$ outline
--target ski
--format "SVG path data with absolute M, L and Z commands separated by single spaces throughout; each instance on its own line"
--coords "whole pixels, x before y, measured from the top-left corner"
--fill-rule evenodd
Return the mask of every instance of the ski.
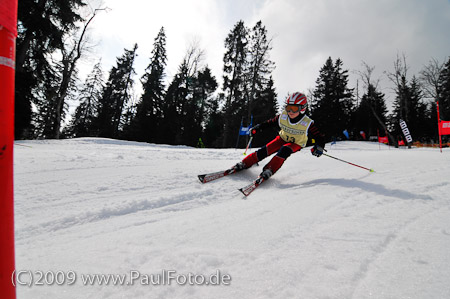
M 200 182 L 205 183 L 221 178 L 228 175 L 232 174 L 236 172 L 235 169 L 232 168 L 227 170 L 206 174 L 198 175 Z
M 240 191 L 246 196 L 250 195 L 257 187 L 265 181 L 266 180 L 262 177 L 258 177 L 258 178 L 248 185 L 238 190 Z

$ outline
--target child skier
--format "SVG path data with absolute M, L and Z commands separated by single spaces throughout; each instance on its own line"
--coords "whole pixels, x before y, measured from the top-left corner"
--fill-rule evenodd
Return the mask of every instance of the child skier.
M 319 157 L 323 154 L 325 143 L 324 137 L 314 124 L 314 121 L 305 114 L 307 106 L 307 98 L 303 93 L 295 92 L 286 98 L 284 111 L 275 117 L 255 126 L 250 129 L 250 136 L 254 135 L 259 131 L 272 127 L 279 126 L 280 130 L 278 136 L 267 144 L 251 154 L 238 163 L 232 168 L 232 172 L 237 172 L 250 167 L 256 163 L 277 152 L 275 156 L 264 166 L 260 176 L 266 180 L 278 171 L 288 157 L 306 146 L 309 137 L 315 139 L 315 144 L 311 150 L 311 152 L 314 156 Z

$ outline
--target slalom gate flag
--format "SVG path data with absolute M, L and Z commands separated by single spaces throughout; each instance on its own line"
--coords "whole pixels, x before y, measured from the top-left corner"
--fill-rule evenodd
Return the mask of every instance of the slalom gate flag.
M 389 140 L 387 135 L 387 131 L 386 133 L 386 136 L 384 137 L 380 137 L 378 128 L 377 130 L 377 135 L 379 144 L 380 143 L 389 144 Z
M 249 127 L 243 127 L 241 126 L 240 128 L 239 135 L 249 135 Z
M 366 135 L 364 131 L 360 131 L 360 135 L 362 136 L 365 141 L 366 139 Z
M 249 135 L 250 131 L 249 133 L 250 128 L 252 128 L 253 116 L 251 116 L 251 121 L 249 126 L 248 127 L 244 127 L 243 128 L 242 123 L 241 121 L 240 131 L 239 129 L 239 134 L 240 136 L 245 135 Z
M 440 118 L 439 105 L 439 101 L 436 101 L 437 111 L 438 128 L 439 140 L 440 150 L 442 154 L 442 140 L 441 136 L 444 135 L 450 135 L 450 121 L 442 121 Z
M 349 139 L 349 134 L 346 128 L 343 132 L 343 134 L 347 137 L 345 138 Z
M 378 137 L 378 142 L 381 143 L 387 144 L 388 142 L 388 137 L 386 136 L 384 137 Z
M 439 123 L 440 131 L 440 135 L 450 135 L 450 121 L 441 121 L 440 119 Z

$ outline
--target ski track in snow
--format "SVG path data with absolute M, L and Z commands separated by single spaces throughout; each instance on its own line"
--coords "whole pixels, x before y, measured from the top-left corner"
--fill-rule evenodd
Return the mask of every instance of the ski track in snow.
M 94 138 L 83 138 L 70 140 L 25 141 L 17 142 L 31 147 L 15 147 L 16 269 L 66 271 L 73 269 L 80 273 L 126 273 L 135 269 L 147 274 L 173 269 L 180 273 L 212 274 L 217 270 L 232 275 L 231 286 L 84 286 L 80 283 L 70 286 L 18 287 L 18 298 L 378 298 L 450 298 L 450 252 L 449 149 L 441 153 L 435 149 L 396 149 L 365 142 L 341 142 L 328 148 L 330 155 L 375 169 L 374 174 L 326 157 L 314 158 L 307 149 L 290 157 L 280 171 L 245 199 L 237 189 L 257 177 L 266 161 L 243 172 L 205 184 L 198 182 L 197 174 L 227 169 L 242 158 L 242 150 L 226 149 L 195 149 L 190 147 L 159 145 Z

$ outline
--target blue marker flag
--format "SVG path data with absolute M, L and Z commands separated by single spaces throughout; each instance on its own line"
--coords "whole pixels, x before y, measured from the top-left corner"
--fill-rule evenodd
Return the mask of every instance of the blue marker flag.
M 345 138 L 349 139 L 349 134 L 347 130 L 345 129 L 343 132 L 343 134 L 347 137 Z
M 239 134 L 240 136 L 245 135 L 249 135 L 250 131 L 249 131 L 252 126 L 253 118 L 252 114 L 251 117 L 251 121 L 249 126 L 248 127 L 244 127 L 243 128 L 242 123 L 241 121 L 240 131 L 239 129 Z

